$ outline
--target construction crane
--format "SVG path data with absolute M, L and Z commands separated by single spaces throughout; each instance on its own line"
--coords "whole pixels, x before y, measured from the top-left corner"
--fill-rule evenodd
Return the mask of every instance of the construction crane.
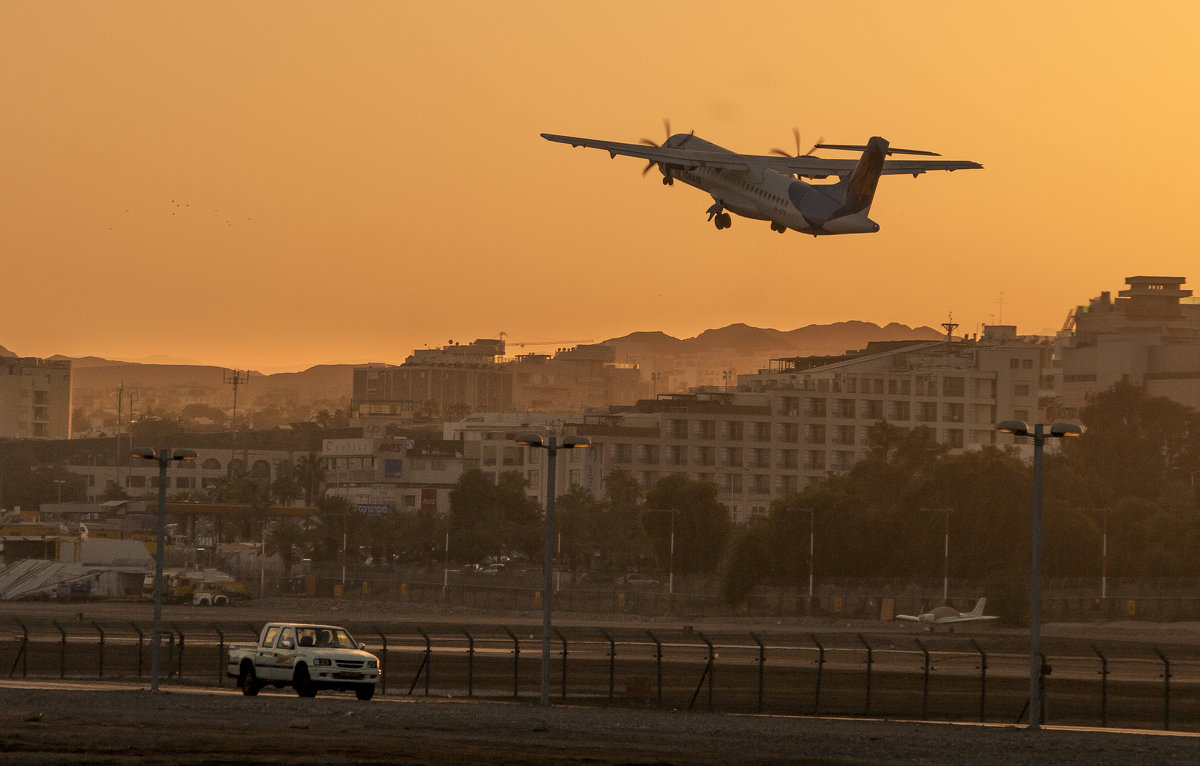
M 504 331 L 499 331 L 498 336 L 501 341 L 505 342 L 506 346 L 510 345 L 520 348 L 540 346 L 556 346 L 560 348 L 573 346 L 586 343 L 594 343 L 594 339 L 542 340 L 520 341 L 508 341 L 509 335 Z

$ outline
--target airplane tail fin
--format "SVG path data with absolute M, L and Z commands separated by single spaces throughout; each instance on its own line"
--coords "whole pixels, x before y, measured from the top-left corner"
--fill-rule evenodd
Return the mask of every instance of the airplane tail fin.
M 975 606 L 969 614 L 969 616 L 976 617 L 983 616 L 984 610 L 986 603 L 986 598 L 980 598 L 977 602 Z
M 833 214 L 832 218 L 855 215 L 866 216 L 872 203 L 879 178 L 883 168 L 885 159 L 889 153 L 889 143 L 884 139 L 877 136 L 871 138 L 863 149 L 861 158 L 846 183 L 845 194 L 841 208 Z

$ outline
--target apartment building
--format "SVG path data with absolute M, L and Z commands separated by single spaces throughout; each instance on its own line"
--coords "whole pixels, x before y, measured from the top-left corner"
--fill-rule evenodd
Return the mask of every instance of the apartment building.
M 200 498 L 230 472 L 243 472 L 266 485 L 277 477 L 279 463 L 292 463 L 308 452 L 291 450 L 239 449 L 198 447 L 196 460 L 173 461 L 168 468 L 166 482 L 168 498 L 172 500 L 183 497 Z M 109 464 L 81 464 L 69 462 L 66 467 L 69 472 L 86 477 L 86 497 L 88 502 L 97 502 L 111 485 L 122 488 L 133 498 L 145 498 L 156 497 L 159 484 L 159 467 L 154 461 L 131 459 Z
M 69 360 L 48 360 L 31 357 L 0 357 L 0 439 L 69 439 L 71 432 L 71 364 Z
M 1132 276 L 1125 279 L 1128 288 L 1120 291 L 1115 300 L 1108 291 L 1072 311 L 1057 339 L 1057 363 L 1053 371 L 1057 385 L 1059 418 L 1076 419 L 1089 395 L 1109 388 L 1123 380 L 1144 387 L 1148 394 L 1171 399 L 1200 410 L 1200 305 L 1184 285 L 1184 277 Z
M 665 474 L 677 472 L 718 484 L 720 497 L 738 523 L 767 512 L 771 498 L 792 492 L 827 473 L 847 470 L 865 454 L 871 427 L 882 421 L 906 428 L 927 427 L 954 452 L 1007 440 L 995 432 L 996 421 L 1014 417 L 1032 422 L 1038 419 L 1040 374 L 1049 357 L 1049 344 L 989 341 L 974 341 L 874 344 L 860 352 L 840 357 L 778 359 L 758 374 L 739 376 L 738 391 L 665 395 L 601 416 L 586 418 L 572 430 L 593 440 L 600 476 L 617 467 L 629 471 L 647 488 Z
M 383 435 L 388 427 L 411 425 L 418 418 L 453 421 L 474 412 L 583 412 L 590 408 L 632 403 L 645 393 L 637 365 L 617 362 L 615 348 L 601 344 L 583 345 L 560 349 L 552 355 L 530 353 L 507 359 L 503 340 L 478 339 L 469 344 L 418 350 L 399 366 L 372 364 L 354 369 L 351 409 L 353 423 L 373 435 Z

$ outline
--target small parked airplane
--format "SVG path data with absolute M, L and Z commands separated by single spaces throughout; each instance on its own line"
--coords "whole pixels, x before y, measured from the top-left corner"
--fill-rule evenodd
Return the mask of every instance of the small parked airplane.
M 937 606 L 930 612 L 917 615 L 897 615 L 894 619 L 922 624 L 930 632 L 939 626 L 948 626 L 950 631 L 953 632 L 953 626 L 960 623 L 991 621 L 998 620 L 998 616 L 987 616 L 983 614 L 987 598 L 980 598 L 973 609 L 969 612 L 960 612 L 949 606 Z
M 614 159 L 618 154 L 648 160 L 643 175 L 657 165 L 665 185 L 672 185 L 676 179 L 709 193 L 715 201 L 706 211 L 718 230 L 731 227 L 730 211 L 746 218 L 769 221 L 772 229 L 780 234 L 790 229 L 815 236 L 878 232 L 879 225 L 867 217 L 880 175 L 919 174 L 933 170 L 979 169 L 983 165 L 968 161 L 934 160 L 889 160 L 885 158 L 895 154 L 940 156 L 933 152 L 892 148 L 882 137 L 871 137 L 865 146 L 816 143 L 808 154 L 799 154 L 799 137 L 796 157 L 777 149 L 779 156 L 738 154 L 696 136 L 692 133 L 670 135 L 661 146 L 645 138 L 640 145 L 542 133 L 542 137 L 549 141 L 604 150 Z M 810 154 L 817 149 L 862 151 L 859 160 L 820 158 Z M 811 184 L 799 179 L 823 179 L 836 176 L 835 183 Z

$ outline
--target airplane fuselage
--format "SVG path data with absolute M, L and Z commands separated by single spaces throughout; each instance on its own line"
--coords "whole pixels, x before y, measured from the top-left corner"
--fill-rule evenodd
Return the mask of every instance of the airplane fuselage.
M 834 217 L 840 206 L 841 183 L 818 185 L 806 183 L 791 175 L 764 167 L 757 173 L 700 167 L 694 169 L 678 168 L 669 166 L 659 168 L 667 183 L 678 180 L 711 195 L 715 203 L 710 213 L 728 210 L 744 218 L 769 221 L 774 229 L 781 232 L 788 229 L 816 236 L 849 233 L 870 233 L 878 231 L 878 225 L 863 216 Z M 668 139 L 664 147 L 685 146 L 689 149 L 735 155 L 730 150 L 691 135 L 679 134 Z

